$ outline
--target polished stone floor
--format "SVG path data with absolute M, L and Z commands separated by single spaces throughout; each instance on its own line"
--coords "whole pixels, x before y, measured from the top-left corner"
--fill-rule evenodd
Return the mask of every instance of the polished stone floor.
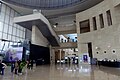
M 33 67 L 35 68 L 32 70 L 24 69 L 23 71 L 23 75 L 17 75 L 10 73 L 10 68 L 8 67 L 5 71 L 5 75 L 1 76 L 0 74 L 0 80 L 120 80 L 120 69 L 118 68 L 113 68 L 105 67 L 101 66 L 100 68 L 96 66 L 92 66 L 85 64 L 80 64 L 82 65 L 77 66 L 79 65 L 45 65 L 37 67 Z

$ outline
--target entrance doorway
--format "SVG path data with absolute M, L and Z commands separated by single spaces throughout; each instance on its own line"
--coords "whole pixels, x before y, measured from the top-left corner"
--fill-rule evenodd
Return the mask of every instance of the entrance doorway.
M 92 64 L 93 57 L 92 50 L 92 43 L 90 43 L 92 42 L 88 43 L 88 51 L 90 59 L 90 63 Z

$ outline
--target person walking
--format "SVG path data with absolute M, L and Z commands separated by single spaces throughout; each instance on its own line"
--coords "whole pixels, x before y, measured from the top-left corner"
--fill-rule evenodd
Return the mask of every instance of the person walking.
M 1 75 L 4 75 L 4 70 L 7 66 L 4 62 L 3 64 L 1 60 L 0 61 L 0 71 Z
M 11 64 L 11 72 L 12 74 L 15 68 L 15 62 L 12 61 Z
M 30 60 L 30 68 L 32 71 L 33 67 L 33 60 Z
M 16 61 L 15 64 L 15 74 L 18 74 L 18 69 L 19 65 L 18 67 L 18 61 Z
M 22 71 L 23 69 L 26 65 L 26 61 L 21 61 L 19 65 L 19 70 L 18 71 L 19 75 L 22 75 Z

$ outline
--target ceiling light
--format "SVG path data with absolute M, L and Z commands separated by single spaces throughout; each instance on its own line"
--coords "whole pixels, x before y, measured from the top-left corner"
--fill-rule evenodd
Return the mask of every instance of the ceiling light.
M 54 25 L 52 26 L 55 28 L 58 26 Z

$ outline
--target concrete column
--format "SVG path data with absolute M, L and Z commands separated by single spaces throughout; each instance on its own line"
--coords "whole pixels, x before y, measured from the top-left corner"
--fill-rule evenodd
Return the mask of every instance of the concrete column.
M 52 49 L 52 62 L 55 63 L 55 51 L 56 50 Z
M 100 30 L 101 29 L 99 16 L 96 16 L 96 18 L 97 30 Z
M 106 12 L 104 12 L 103 15 L 104 23 L 104 27 L 107 27 L 108 25 Z
M 94 31 L 93 28 L 93 20 L 94 19 L 90 18 L 90 31 Z
M 52 50 L 52 46 L 51 45 L 49 46 L 50 52 L 50 62 L 52 65 L 53 61 L 53 57 Z
M 32 44 L 35 44 L 41 46 L 48 47 L 49 42 L 48 41 L 42 34 L 37 26 L 33 25 L 32 28 L 32 34 L 31 41 L 32 39 Z
M 32 34 L 31 38 L 33 44 L 35 41 L 35 27 L 37 26 L 33 25 L 32 28 L 32 33 L 31 36 Z
M 80 33 L 80 29 L 79 22 L 77 22 L 76 25 L 76 30 L 79 35 Z M 76 20 L 77 20 L 77 19 L 76 18 Z M 79 21 L 79 20 L 78 19 L 78 21 Z
M 60 63 L 61 61 L 61 57 L 62 49 L 60 49 Z
M 51 64 L 54 64 L 55 62 L 55 49 L 53 49 L 51 45 L 49 46 L 50 52 L 50 60 Z
M 88 45 L 83 43 L 84 44 L 81 43 L 78 48 L 79 49 L 78 54 L 79 52 L 78 56 L 79 54 L 79 65 L 80 63 L 80 59 L 84 59 L 83 58 L 84 53 L 86 55 L 88 52 Z M 82 63 L 84 63 L 83 61 Z
M 119 20 L 116 19 L 116 15 L 119 14 L 119 13 L 120 12 L 116 13 L 115 8 L 112 8 L 110 9 L 112 21 L 112 25 L 116 24 L 118 22 L 119 24 Z M 117 17 L 119 17 L 118 15 Z

